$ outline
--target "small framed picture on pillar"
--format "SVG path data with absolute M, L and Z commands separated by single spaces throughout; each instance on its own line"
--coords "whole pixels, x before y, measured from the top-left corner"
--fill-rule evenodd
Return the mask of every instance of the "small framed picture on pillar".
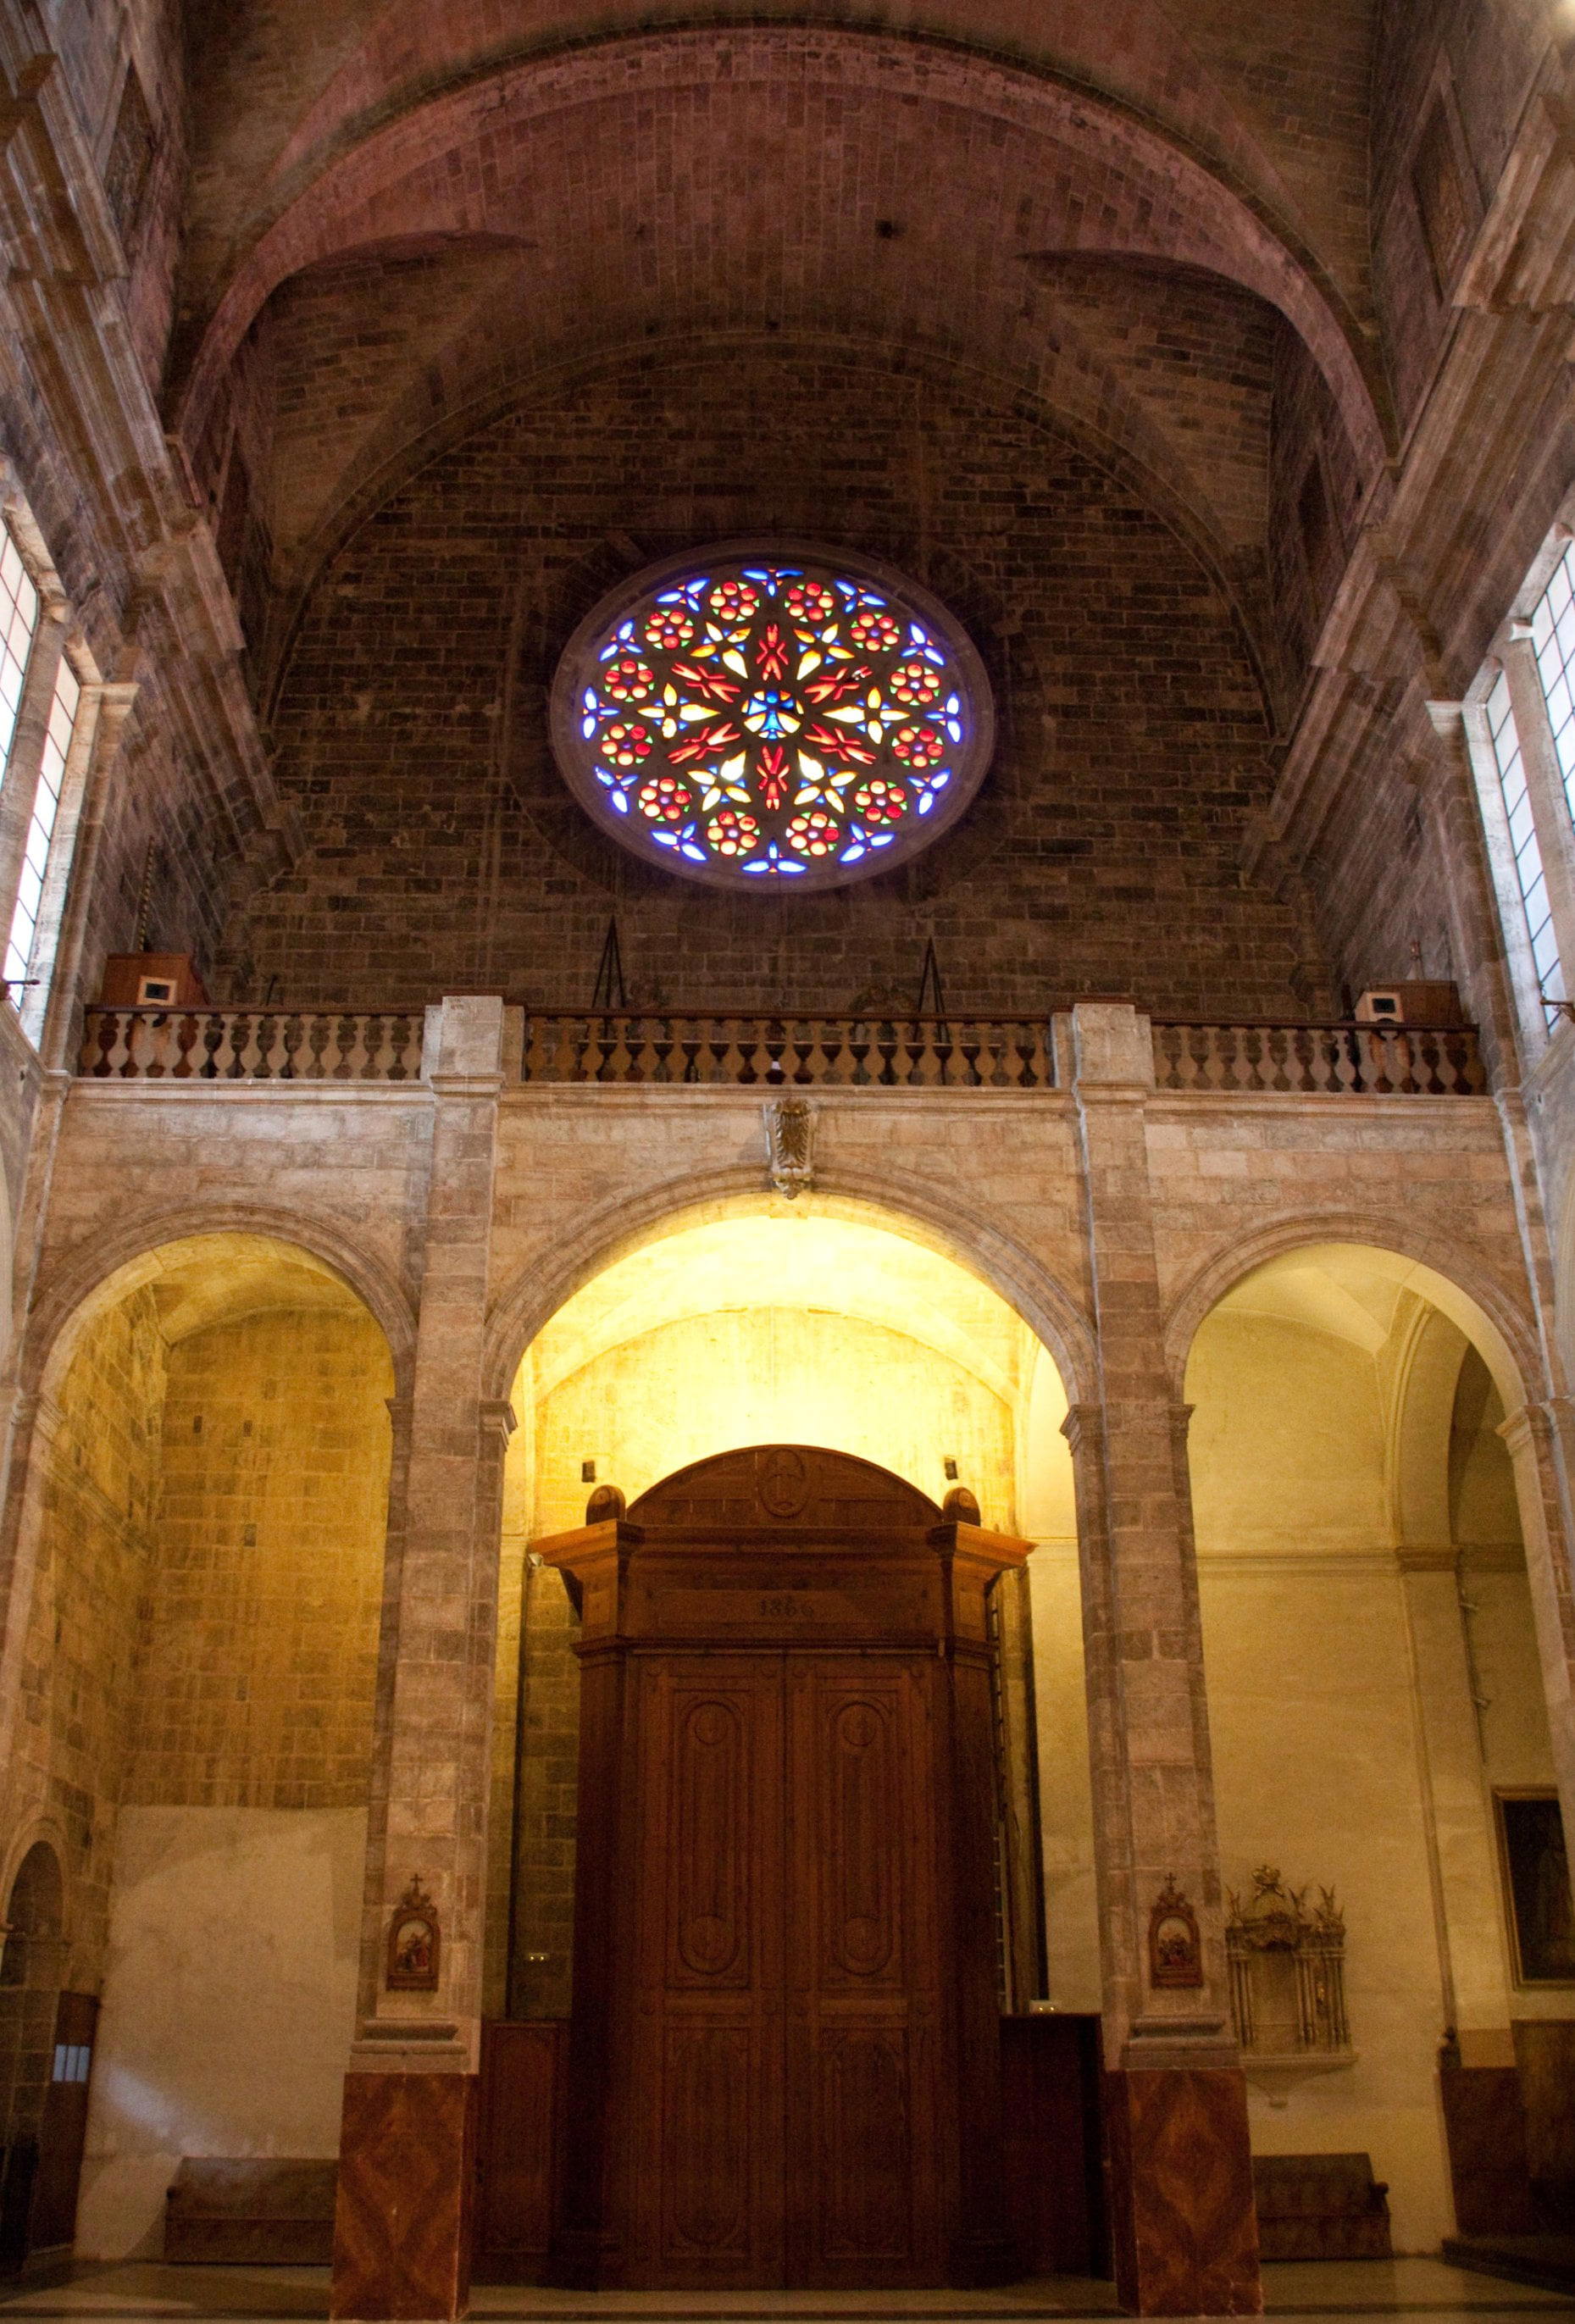
M 1191 1904 L 1170 1875 L 1154 1904 L 1149 1922 L 1149 1982 L 1153 1988 L 1197 1987 L 1204 1984 L 1198 1923 Z
M 441 1935 L 436 1906 L 424 1890 L 419 1877 L 413 1877 L 391 1916 L 387 1942 L 385 1986 L 389 1991 L 435 1992 L 438 1987 Z

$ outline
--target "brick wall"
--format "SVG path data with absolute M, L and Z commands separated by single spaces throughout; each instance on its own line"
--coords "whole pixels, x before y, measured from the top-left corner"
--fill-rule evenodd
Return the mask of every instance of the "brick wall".
M 550 1005 L 586 1001 L 608 914 L 618 910 L 631 977 L 649 997 L 836 1008 L 871 988 L 908 992 L 933 929 L 953 1005 L 1036 1009 L 1080 991 L 1125 989 L 1160 1011 L 1295 1012 L 1322 979 L 1302 950 L 1294 907 L 1242 887 L 1237 862 L 1245 816 L 1267 796 L 1262 697 L 1227 603 L 1203 567 L 1131 490 L 1010 409 L 979 406 L 871 364 L 775 349 L 610 369 L 500 419 L 434 461 L 364 523 L 325 569 L 305 610 L 274 712 L 281 784 L 308 825 L 309 853 L 230 926 L 220 975 L 235 998 L 407 1002 L 479 985 Z M 546 695 L 562 643 L 599 592 L 650 556 L 753 530 L 849 541 L 928 579 L 971 628 L 996 685 L 1002 734 L 994 771 L 963 824 L 907 872 L 805 903 L 714 896 L 643 868 L 595 834 L 559 782 L 546 741 Z
M 1349 440 L 1325 382 L 1296 334 L 1283 325 L 1276 337 L 1269 467 L 1268 553 L 1279 682 L 1294 714 L 1318 635 L 1338 587 L 1360 517 L 1363 484 Z
M 377 1326 L 364 1314 L 284 1313 L 253 1316 L 192 1334 L 171 1349 L 162 1425 L 161 1493 L 138 1679 L 138 1736 L 124 1796 L 136 1803 L 315 1808 L 360 1805 L 367 1795 L 389 1459 L 388 1355 Z

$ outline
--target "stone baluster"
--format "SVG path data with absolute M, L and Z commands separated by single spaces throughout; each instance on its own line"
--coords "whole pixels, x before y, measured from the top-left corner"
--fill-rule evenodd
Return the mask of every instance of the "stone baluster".
M 1073 1010 L 1074 1078 L 1085 1173 L 1089 1262 L 1099 1336 L 1100 1399 L 1068 1415 L 1078 1504 L 1103 1968 L 1107 2100 L 1119 2295 L 1136 2313 L 1243 2314 L 1261 2310 L 1245 2086 L 1230 2024 L 1229 1988 L 1185 1445 L 1185 1412 L 1174 1410 L 1166 1367 L 1147 1160 L 1146 1111 L 1155 1082 L 1149 1021 L 1127 1004 L 1090 1003 Z M 1195 1954 L 1156 1977 L 1150 1917 L 1172 1878 L 1197 1919 Z
M 390 1568 L 384 1604 L 359 2022 L 345 2082 L 331 2309 L 335 2318 L 457 2318 L 466 2306 L 479 2030 L 494 1609 L 506 1413 L 484 1404 L 482 1389 L 498 1099 L 502 1084 L 503 1003 L 493 997 L 449 998 L 429 1013 L 425 1072 L 433 1093 L 432 1142 L 420 1301 L 409 1408 L 399 1421 L 390 1514 Z M 386 1972 L 387 1935 L 401 1896 L 414 1878 L 435 1904 L 440 1938 L 433 1990 L 389 1990 Z

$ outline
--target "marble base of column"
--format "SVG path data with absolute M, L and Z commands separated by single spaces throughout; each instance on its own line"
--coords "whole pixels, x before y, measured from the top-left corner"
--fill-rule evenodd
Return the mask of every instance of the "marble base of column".
M 1138 2315 L 1235 2316 L 1263 2312 L 1244 2076 L 1237 2068 L 1178 2067 L 1117 2070 L 1105 2075 L 1105 2104 L 1110 2169 L 1111 2224 L 1119 2301 L 1126 2311 Z
M 357 2072 L 346 2075 L 337 2189 L 330 2313 L 334 2319 L 364 2319 L 365 2324 L 451 2324 L 467 2312 L 475 2165 L 476 2078 L 469 2073 Z

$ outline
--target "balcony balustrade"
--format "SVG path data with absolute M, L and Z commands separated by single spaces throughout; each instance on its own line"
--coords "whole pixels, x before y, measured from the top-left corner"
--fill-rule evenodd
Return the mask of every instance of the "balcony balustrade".
M 1152 1026 L 1156 1087 L 1162 1090 L 1247 1095 L 1271 1093 L 1335 1095 L 1477 1095 L 1487 1088 L 1476 1032 L 1471 1027 L 1427 1028 L 1395 1024 L 1201 1023 L 1156 1019 Z
M 528 1082 L 695 1084 L 1045 1090 L 1055 1087 L 1050 1019 L 969 1016 L 918 1017 L 543 1012 L 527 1017 L 521 1077 Z
M 1057 1087 L 1057 1056 L 1067 1053 L 1066 1019 L 1041 1018 L 964 1015 L 902 1017 L 585 1010 L 520 1012 L 519 1080 L 530 1084 L 678 1086 L 826 1086 L 1044 1092 Z M 88 1010 L 78 1073 L 94 1080 L 214 1083 L 418 1083 L 422 1075 L 423 1011 L 141 1006 L 99 1006 Z M 1475 1032 L 1470 1027 L 1424 1028 L 1387 1024 L 1208 1023 L 1156 1019 L 1151 1026 L 1156 1088 L 1161 1092 L 1238 1096 L 1478 1095 L 1487 1088 Z
M 418 1082 L 422 1074 L 423 1010 L 368 1011 L 209 1007 L 184 1009 L 140 1005 L 88 1008 L 78 1065 L 79 1074 L 97 1079 L 197 1082 Z

